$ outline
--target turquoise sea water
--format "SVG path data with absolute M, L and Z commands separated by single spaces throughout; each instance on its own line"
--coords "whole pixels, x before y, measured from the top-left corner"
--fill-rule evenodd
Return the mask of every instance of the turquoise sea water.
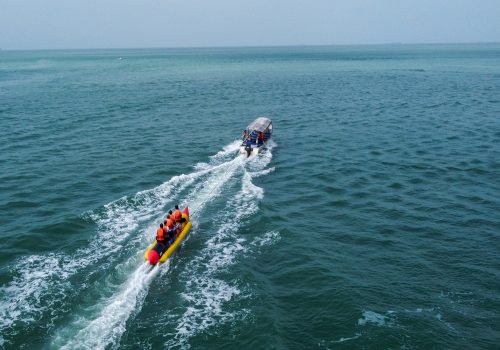
M 465 45 L 253 48 L 0 52 L 0 349 L 84 349 L 237 349 L 496 349 L 500 339 L 500 45 Z M 194 227 L 187 241 L 167 264 L 150 270 L 143 261 L 143 253 L 165 212 L 175 204 L 190 205 Z M 256 158 L 239 157 L 237 147 L 243 128 L 258 115 L 267 115 L 274 120 L 274 137 L 269 151 Z

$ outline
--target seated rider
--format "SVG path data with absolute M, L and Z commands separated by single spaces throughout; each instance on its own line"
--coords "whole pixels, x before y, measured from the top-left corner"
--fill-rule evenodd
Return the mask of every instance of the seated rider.
M 245 135 L 245 139 L 243 140 L 243 144 L 248 145 L 256 144 L 257 135 L 256 131 L 251 131 L 253 132 L 248 133 Z
M 173 221 L 174 221 L 172 210 L 169 210 L 168 214 L 167 215 L 167 219 L 169 219 Z
M 258 137 L 258 143 L 259 145 L 263 144 L 264 139 L 264 135 L 263 132 L 259 132 Z
M 162 222 L 160 225 L 160 226 L 157 231 L 156 240 L 158 244 L 166 245 L 167 243 L 166 238 L 165 240 L 164 227 Z
M 166 227 L 167 225 L 167 233 L 169 238 L 169 242 L 172 243 L 175 239 L 175 234 L 173 222 L 169 219 L 167 221 Z
M 173 229 L 171 230 L 175 233 L 176 237 L 182 232 L 182 225 L 179 223 L 175 223 Z
M 165 219 L 165 221 L 163 221 L 163 232 L 167 238 L 168 240 L 168 219 Z
M 174 219 L 176 223 L 181 223 L 182 217 L 181 212 L 178 205 L 175 205 Z
M 184 218 L 183 218 L 180 210 L 178 205 L 175 206 L 174 218 L 174 222 L 179 223 L 181 224 L 186 222 L 187 220 Z

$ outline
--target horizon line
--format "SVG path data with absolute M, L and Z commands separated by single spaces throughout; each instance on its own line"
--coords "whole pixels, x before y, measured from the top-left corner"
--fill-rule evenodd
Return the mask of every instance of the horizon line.
M 173 50 L 178 49 L 182 50 L 197 49 L 205 49 L 258 48 L 277 48 L 310 47 L 330 47 L 383 46 L 410 46 L 433 45 L 469 45 L 486 44 L 484 45 L 500 44 L 500 42 L 492 41 L 475 41 L 473 42 L 397 42 L 373 43 L 335 44 L 337 43 L 325 44 L 284 44 L 262 45 L 228 45 L 212 46 L 208 45 L 194 46 L 166 46 L 122 47 L 96 47 L 52 48 L 4 48 L 0 47 L 0 51 L 67 51 L 94 50 L 155 50 L 168 49 Z

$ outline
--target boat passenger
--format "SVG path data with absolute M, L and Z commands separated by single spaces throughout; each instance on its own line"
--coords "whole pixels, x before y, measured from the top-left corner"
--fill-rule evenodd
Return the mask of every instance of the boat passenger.
M 246 139 L 247 134 L 247 130 L 244 130 L 243 133 L 243 141 L 247 140 Z
M 174 224 L 173 220 L 169 219 L 167 219 L 167 228 L 172 229 L 174 225 Z
M 168 230 L 168 219 L 165 219 L 165 221 L 163 221 L 163 233 L 166 234 L 167 234 Z
M 175 234 L 173 222 L 169 219 L 167 221 L 167 235 L 168 233 L 170 243 L 172 243 L 173 242 L 175 238 Z
M 174 223 L 174 226 L 172 230 L 175 234 L 176 239 L 177 237 L 182 231 L 182 225 L 180 223 L 176 223 L 175 225 Z
M 169 210 L 167 217 L 167 219 L 174 220 L 172 210 Z
M 264 139 L 264 135 L 263 132 L 259 132 L 258 137 L 258 144 L 263 144 Z
M 182 216 L 178 205 L 175 205 L 174 219 L 176 223 L 177 223 L 181 222 Z
M 164 233 L 164 227 L 162 222 L 160 225 L 160 226 L 157 231 L 156 240 L 158 244 L 161 244 L 166 245 L 167 242 L 166 241 Z

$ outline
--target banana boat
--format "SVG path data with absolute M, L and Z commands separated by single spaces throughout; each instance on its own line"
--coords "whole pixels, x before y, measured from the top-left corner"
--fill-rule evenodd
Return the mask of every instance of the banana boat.
M 175 252 L 179 245 L 183 242 L 191 228 L 192 224 L 189 219 L 189 211 L 187 207 L 182 211 L 182 218 L 185 219 L 181 224 L 181 231 L 176 238 L 165 251 L 165 246 L 158 244 L 155 240 L 148 248 L 145 252 L 144 255 L 145 260 L 149 261 L 151 265 L 155 265 L 158 263 L 163 263 Z

